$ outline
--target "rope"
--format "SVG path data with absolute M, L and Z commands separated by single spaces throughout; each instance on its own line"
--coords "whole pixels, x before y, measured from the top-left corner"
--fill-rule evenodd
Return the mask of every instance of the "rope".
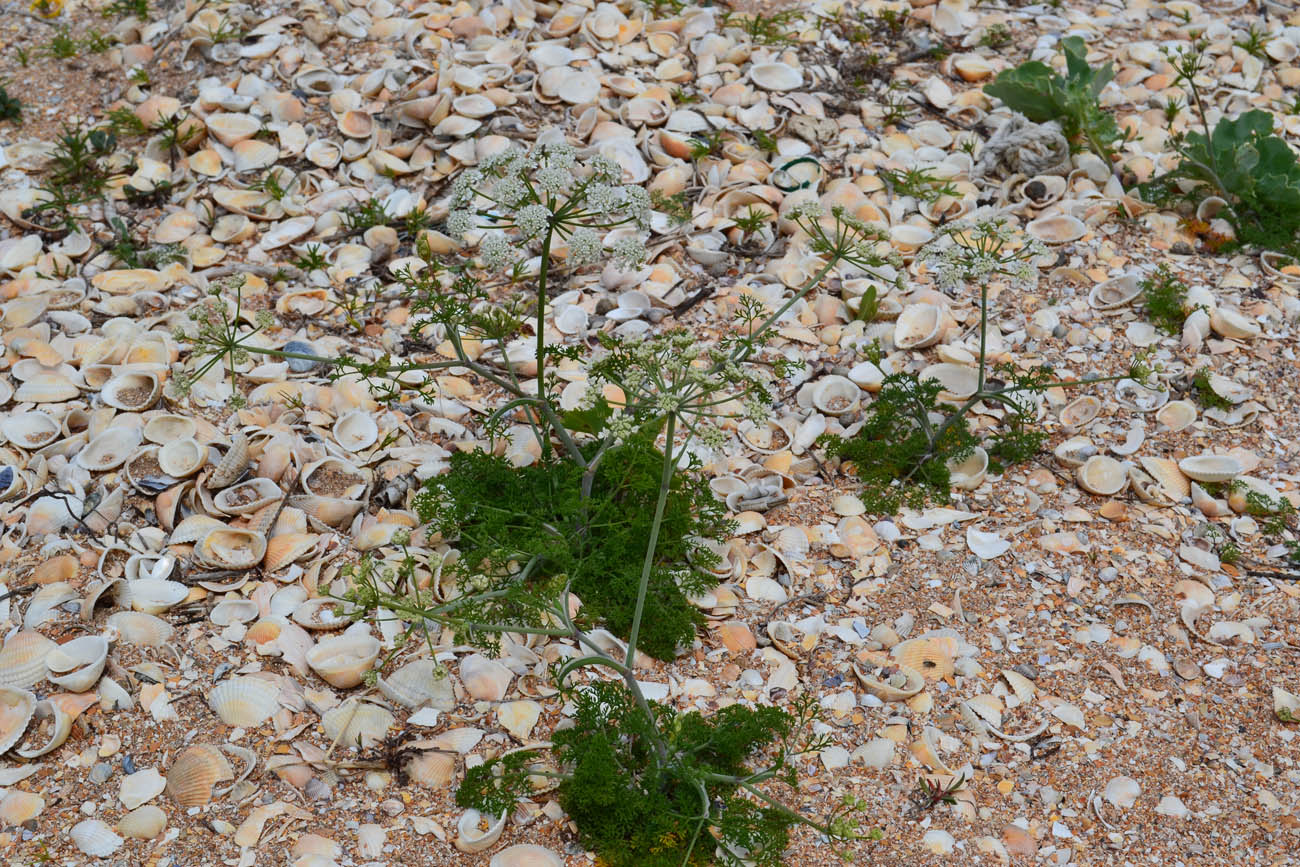
M 1003 168 L 1009 175 L 1018 173 L 1030 177 L 1041 174 L 1066 175 L 1070 169 L 1070 149 L 1058 123 L 1053 121 L 1042 124 L 1033 123 L 1019 113 L 1014 113 L 982 147 L 974 172 L 976 178 Z

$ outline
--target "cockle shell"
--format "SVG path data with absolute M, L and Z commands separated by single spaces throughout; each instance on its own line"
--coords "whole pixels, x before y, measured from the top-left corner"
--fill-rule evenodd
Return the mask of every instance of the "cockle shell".
M 91 688 L 98 680 L 106 664 L 109 642 L 103 636 L 82 636 L 52 649 L 46 657 L 46 663 L 49 670 L 49 680 L 56 685 L 72 692 L 83 692 Z
M 208 478 L 207 485 L 210 489 L 219 490 L 233 484 L 244 474 L 250 464 L 250 444 L 246 435 L 241 433 L 236 435 L 226 453 Z
M 371 476 L 369 471 L 341 458 L 328 457 L 305 465 L 301 474 L 301 486 L 309 494 L 321 497 L 348 500 L 363 500 L 369 488 Z
M 196 542 L 209 532 L 214 530 L 226 528 L 224 524 L 219 520 L 208 515 L 190 515 L 175 525 L 168 539 L 168 544 L 174 545 L 181 544 L 190 544 Z
M 208 531 L 195 544 L 194 553 L 200 562 L 212 568 L 238 570 L 255 568 L 261 562 L 266 552 L 267 540 L 263 534 L 245 529 L 224 527 Z
M 246 727 L 259 725 L 275 713 L 279 706 L 278 699 L 279 687 L 265 678 L 244 675 L 233 677 L 220 683 L 208 693 L 208 702 L 214 713 L 227 725 Z
M 951 639 L 935 638 L 916 638 L 903 641 L 891 648 L 890 655 L 897 660 L 900 666 L 920 673 L 928 680 L 940 680 L 953 674 L 956 649 L 956 642 Z
M 951 402 L 964 400 L 974 394 L 978 387 L 978 369 L 966 365 L 948 362 L 942 362 L 925 367 L 917 376 L 921 379 L 929 379 L 939 382 L 944 388 L 937 398 L 942 401 Z
M 146 578 L 126 581 L 118 585 L 118 602 L 136 611 L 148 614 L 159 614 L 181 603 L 188 596 L 189 590 L 184 584 L 164 579 Z
M 381 647 L 379 640 L 366 633 L 348 631 L 341 635 L 324 639 L 307 653 L 307 663 L 320 677 L 336 688 L 350 688 L 358 685 L 379 655 Z
M 481 813 L 475 809 L 468 809 L 457 822 L 457 835 L 453 842 L 458 850 L 468 853 L 481 852 L 492 847 L 500 838 L 509 815 L 508 811 L 502 813 L 499 818 L 494 819 Z
M 182 807 L 204 806 L 211 801 L 216 784 L 234 779 L 234 771 L 228 759 L 215 745 L 199 744 L 186 748 L 179 754 L 166 775 L 166 792 Z
M 114 425 L 101 432 L 77 452 L 75 460 L 78 465 L 94 472 L 103 472 L 117 468 L 127 461 L 141 443 L 142 433 L 140 429 L 123 425 Z
M 21 826 L 39 816 L 45 806 L 45 801 L 40 795 L 16 789 L 10 789 L 0 800 L 0 825 L 7 827 Z
M 1094 455 L 1076 470 L 1077 479 L 1081 488 L 1090 493 L 1102 496 L 1112 496 L 1119 493 L 1128 485 L 1128 475 L 1125 466 L 1114 459 L 1104 455 Z
M 174 441 L 194 437 L 197 432 L 197 426 L 194 420 L 184 416 L 168 413 L 160 413 L 152 417 L 145 423 L 143 431 L 145 439 L 161 446 Z
M 456 704 L 451 678 L 433 659 L 420 659 L 401 667 L 388 677 L 380 677 L 376 684 L 385 698 L 409 708 L 414 709 L 427 705 L 439 710 L 450 711 Z
M 28 734 L 35 739 L 30 747 L 20 745 L 14 748 L 15 754 L 25 759 L 32 759 L 48 754 L 63 744 L 71 732 L 76 717 L 90 704 L 94 703 L 99 699 L 92 692 L 81 696 L 66 694 L 54 695 L 37 703 Z
M 933 345 L 939 338 L 942 315 L 939 307 L 933 304 L 922 303 L 908 305 L 903 309 L 895 323 L 893 339 L 895 346 L 901 349 L 918 349 Z
M 1059 244 L 1072 242 L 1082 238 L 1087 231 L 1087 227 L 1082 220 L 1067 214 L 1054 214 L 1041 217 L 1030 222 L 1025 227 L 1025 231 L 1033 237 L 1048 244 Z
M 1073 468 L 1081 467 L 1088 459 L 1098 453 L 1098 448 L 1085 436 L 1075 436 L 1064 441 L 1053 450 L 1053 454 L 1062 465 Z
M 255 477 L 226 488 L 217 493 L 213 498 L 213 503 L 219 511 L 229 515 L 241 515 L 253 513 L 284 498 L 284 491 L 271 479 Z
M 160 647 L 170 639 L 173 629 L 170 624 L 151 614 L 133 611 L 122 611 L 109 615 L 106 624 L 117 631 L 119 642 L 131 645 Z
M 92 857 L 105 858 L 117 851 L 125 841 L 107 823 L 97 819 L 86 819 L 75 824 L 69 832 L 70 838 L 79 851 Z
M 471 654 L 460 661 L 459 675 L 467 693 L 476 700 L 489 701 L 499 701 L 503 699 L 514 674 L 501 663 L 478 654 Z
M 1251 476 L 1243 475 L 1234 478 L 1226 500 L 1230 508 L 1240 514 L 1258 508 L 1270 513 L 1280 511 L 1286 501 L 1280 491 L 1265 481 Z
M 322 715 L 322 727 L 329 742 L 362 749 L 366 749 L 383 740 L 396 721 L 394 715 L 386 709 L 371 702 L 352 698 Z
M 339 445 L 350 452 L 357 452 L 368 448 L 377 441 L 379 433 L 378 427 L 373 417 L 367 411 L 358 409 L 342 415 L 336 422 L 333 428 L 334 439 Z
M 1057 175 L 1037 175 L 1022 182 L 1015 187 L 1015 196 L 1026 205 L 1035 208 L 1043 208 L 1059 200 L 1067 190 L 1067 182 L 1064 177 Z
M 36 696 L 27 690 L 11 686 L 0 686 L 0 754 L 5 753 L 21 739 L 34 715 L 37 702 Z
M 1215 455 L 1203 455 L 1184 458 L 1178 464 L 1179 470 L 1190 479 L 1205 483 L 1218 483 L 1230 481 L 1240 475 L 1245 471 L 1239 461 L 1231 457 Z
M 100 391 L 100 396 L 104 403 L 120 410 L 131 412 L 142 412 L 153 406 L 161 395 L 161 384 L 157 374 L 138 371 L 127 371 L 115 375 L 104 384 Z
M 260 610 L 257 603 L 249 599 L 237 598 L 226 598 L 216 604 L 209 615 L 210 621 L 216 625 L 224 627 L 237 623 L 251 622 L 259 616 Z
M 1101 401 L 1093 395 L 1083 395 L 1072 401 L 1062 408 L 1059 418 L 1063 425 L 1076 428 L 1084 426 L 1097 417 L 1101 408 Z
M 925 678 L 921 673 L 900 665 L 893 671 L 877 669 L 872 675 L 867 673 L 854 664 L 852 668 L 855 676 L 866 691 L 882 701 L 903 701 L 920 693 L 925 685 Z
M 56 646 L 55 642 L 38 632 L 28 630 L 17 632 L 8 639 L 0 651 L 0 686 L 28 688 L 38 683 L 46 677 L 48 655 Z
M 1194 403 L 1184 400 L 1170 401 L 1156 413 L 1156 418 L 1159 423 L 1165 425 L 1170 431 L 1177 432 L 1185 429 L 1195 422 L 1197 415 L 1197 409 Z

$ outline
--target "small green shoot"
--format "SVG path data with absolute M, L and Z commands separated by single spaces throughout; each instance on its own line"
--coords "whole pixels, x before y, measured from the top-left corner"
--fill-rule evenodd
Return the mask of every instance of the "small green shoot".
M 1010 27 L 1004 23 L 993 23 L 986 28 L 979 41 L 979 45 L 993 49 L 998 49 L 1011 43 L 1013 37 Z
M 651 193 L 651 204 L 654 209 L 665 214 L 677 224 L 682 225 L 690 221 L 693 214 L 692 206 L 687 193 L 684 191 L 668 196 L 657 190 Z
M 4 86 L 0 84 L 0 120 L 11 120 L 17 122 L 21 122 L 22 105 L 20 100 L 16 97 L 10 96 Z
M 1191 383 L 1197 402 L 1206 408 L 1216 408 L 1226 410 L 1231 410 L 1233 406 L 1231 402 L 1214 391 L 1210 381 L 1210 368 L 1203 367 L 1196 369 L 1191 378 Z
M 1256 23 L 1252 22 L 1243 38 L 1234 42 L 1234 46 L 1266 63 L 1271 60 L 1265 50 L 1265 43 L 1269 34 Z
M 294 266 L 305 273 L 309 273 L 316 270 L 324 270 L 328 264 L 326 257 L 326 249 L 322 244 L 314 243 L 305 245 L 302 253 L 293 261 Z
M 1151 276 L 1140 282 L 1147 317 L 1161 330 L 1167 334 L 1178 335 L 1182 333 L 1183 327 L 1189 312 L 1186 308 L 1188 287 L 1174 275 L 1167 265 L 1161 264 Z
M 77 40 L 73 38 L 68 27 L 62 25 L 44 46 L 44 51 L 47 56 L 57 59 L 67 59 L 77 55 L 79 48 Z
M 929 169 L 909 168 L 897 171 L 882 167 L 876 170 L 878 175 L 893 195 L 911 197 L 926 202 L 934 202 L 944 196 L 957 196 L 958 192 L 954 184 L 931 173 Z

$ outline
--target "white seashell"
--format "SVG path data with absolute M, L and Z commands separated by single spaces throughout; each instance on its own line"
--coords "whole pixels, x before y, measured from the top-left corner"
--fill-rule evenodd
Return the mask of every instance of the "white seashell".
M 69 833 L 70 838 L 79 851 L 89 856 L 103 858 L 113 854 L 123 845 L 124 839 L 116 834 L 110 826 L 98 819 L 85 819 L 73 826 Z
M 992 560 L 1008 552 L 1012 544 L 998 534 L 980 531 L 970 526 L 966 532 L 966 539 L 967 547 L 975 554 L 983 560 Z
M 1076 473 L 1079 486 L 1090 493 L 1102 496 L 1113 496 L 1123 490 L 1128 485 L 1128 475 L 1126 467 L 1115 459 L 1102 455 L 1094 455 L 1078 468 Z
M 434 659 L 420 659 L 403 666 L 388 677 L 379 677 L 377 685 L 383 695 L 391 701 L 412 709 L 427 705 L 439 710 L 448 711 L 453 709 L 456 702 L 451 680 L 447 672 Z
M 257 726 L 272 716 L 278 709 L 279 686 L 266 679 L 252 676 L 236 676 L 220 683 L 208 693 L 208 704 L 216 715 L 227 725 L 243 727 Z
M 133 412 L 142 412 L 153 406 L 161 394 L 161 386 L 158 376 L 151 372 L 129 371 L 116 374 L 104 384 L 100 391 L 101 400 L 108 405 L 124 411 Z
M 1239 461 L 1231 457 L 1214 455 L 1202 455 L 1183 458 L 1178 464 L 1179 470 L 1188 477 L 1196 481 L 1208 483 L 1218 483 L 1230 481 L 1243 473 L 1244 469 Z
M 820 378 L 812 389 L 812 403 L 819 411 L 828 415 L 836 416 L 855 411 L 860 404 L 861 391 L 853 381 L 843 376 L 831 375 Z
M 55 419 L 46 413 L 39 411 L 29 411 L 7 415 L 0 423 L 0 431 L 8 442 L 21 448 L 31 450 L 42 448 L 57 439 L 61 432 L 61 427 Z
M 1142 412 L 1149 412 L 1157 410 L 1164 406 L 1169 398 L 1169 391 L 1150 387 L 1128 378 L 1117 381 L 1115 385 L 1115 394 L 1118 401 L 1127 408 Z
M 917 376 L 921 379 L 929 379 L 937 381 L 944 387 L 938 396 L 938 400 L 951 402 L 964 400 L 974 394 L 978 387 L 978 369 L 967 365 L 946 362 L 942 362 L 925 367 Z
M 1225 338 L 1244 340 L 1259 336 L 1262 330 L 1259 324 L 1239 311 L 1223 307 L 1219 307 L 1210 314 L 1210 327 L 1216 333 Z
M 922 303 L 905 306 L 895 323 L 893 339 L 895 346 L 900 349 L 920 349 L 934 344 L 939 339 L 942 316 L 939 306 L 931 304 Z
M 967 458 L 957 461 L 950 461 L 947 466 L 950 474 L 951 486 L 963 490 L 974 490 L 980 486 L 986 477 L 989 461 L 989 456 L 984 448 L 976 446 Z
M 472 654 L 460 661 L 459 673 L 462 684 L 472 699 L 486 701 L 502 701 L 514 676 L 512 672 L 499 662 L 477 654 Z
M 84 692 L 92 687 L 98 680 L 106 664 L 109 647 L 109 642 L 103 636 L 82 636 L 52 649 L 46 657 L 46 664 L 49 670 L 49 680 L 57 686 L 74 693 Z
M 224 599 L 215 605 L 210 613 L 209 618 L 215 625 L 224 627 L 237 623 L 251 622 L 259 616 L 260 610 L 257 603 L 249 599 L 237 598 Z
M 36 695 L 26 690 L 12 686 L 0 686 L 0 754 L 5 753 L 21 740 L 34 714 L 37 703 Z
M 93 472 L 104 472 L 119 467 L 134 454 L 142 439 L 143 434 L 140 428 L 123 425 L 113 425 L 88 442 L 84 448 L 77 452 L 75 460 L 78 465 Z
M 489 863 L 488 867 L 565 867 L 565 861 L 561 856 L 550 850 L 534 844 L 516 844 L 505 849 L 493 856 Z
M 254 568 L 261 562 L 266 553 L 267 541 L 265 535 L 251 530 L 225 527 L 220 527 L 206 532 L 195 544 L 194 552 L 200 562 L 212 568 L 237 570 Z
M 1128 272 L 1121 276 L 1104 281 L 1095 285 L 1089 293 L 1088 301 L 1093 308 L 1101 310 L 1112 310 L 1126 306 L 1141 294 L 1140 275 L 1135 272 Z
M 1064 441 L 1053 450 L 1054 457 L 1064 466 L 1071 467 L 1080 467 L 1090 458 L 1098 453 L 1098 448 L 1085 436 L 1075 436 Z
M 1087 231 L 1087 226 L 1082 221 L 1075 217 L 1067 214 L 1054 214 L 1041 217 L 1028 223 L 1025 228 L 1026 232 L 1044 243 L 1053 244 L 1068 243 L 1082 238 Z
M 1062 424 L 1069 427 L 1078 428 L 1086 425 L 1098 416 L 1101 408 L 1101 402 L 1097 397 L 1090 395 L 1084 395 L 1077 398 L 1062 408 L 1059 418 Z
M 25 689 L 37 684 L 46 677 L 48 671 L 47 662 L 48 655 L 56 646 L 55 642 L 38 632 L 26 630 L 11 635 L 0 650 L 0 686 L 18 687 Z
M 453 843 L 459 851 L 470 853 L 480 852 L 490 848 L 499 840 L 504 829 L 509 813 L 504 811 L 499 818 L 494 819 L 481 813 L 475 809 L 468 809 L 457 822 L 457 835 Z
M 164 791 L 166 782 L 156 768 L 148 768 L 129 775 L 123 778 L 119 791 L 119 799 L 128 810 L 133 810 L 143 805 Z
M 1244 475 L 1234 479 L 1227 497 L 1228 506 L 1239 515 L 1258 508 L 1269 513 L 1274 513 L 1280 510 L 1286 502 L 1281 492 L 1264 480 Z M 1252 503 L 1250 496 L 1257 495 Z
M 119 820 L 116 827 L 117 832 L 127 838 L 140 839 L 146 840 L 156 838 L 166 826 L 167 820 L 166 814 L 158 806 L 146 805 L 130 811 Z
M 117 632 L 119 643 L 142 646 L 161 647 L 170 639 L 173 629 L 170 624 L 155 616 L 141 612 L 125 611 L 112 613 L 105 623 Z
M 224 489 L 213 497 L 213 505 L 222 512 L 229 515 L 251 514 L 284 498 L 283 490 L 271 479 L 260 477 L 255 477 L 246 481 Z
M 179 480 L 195 474 L 206 465 L 208 458 L 208 449 L 192 437 L 173 439 L 158 447 L 155 458 L 159 466 L 167 475 Z
M 381 648 L 380 641 L 369 634 L 348 632 L 341 635 L 323 639 L 306 654 L 307 665 L 323 679 L 337 688 L 349 688 L 359 685 L 379 655 Z
M 384 740 L 396 720 L 391 712 L 373 703 L 352 698 L 322 715 L 322 727 L 331 742 L 357 748 L 366 749 Z
M 378 426 L 371 415 L 364 410 L 357 409 L 345 414 L 336 421 L 333 431 L 336 442 L 347 451 L 356 452 L 368 448 L 377 441 L 379 434 Z
M 758 86 L 766 90 L 775 91 L 789 91 L 800 87 L 803 83 L 803 75 L 802 71 L 784 63 L 778 62 L 754 64 L 750 70 L 750 80 Z
M 1197 415 L 1197 407 L 1189 401 L 1179 400 L 1170 402 L 1160 409 L 1156 415 L 1156 420 L 1173 432 L 1184 430 L 1196 421 Z

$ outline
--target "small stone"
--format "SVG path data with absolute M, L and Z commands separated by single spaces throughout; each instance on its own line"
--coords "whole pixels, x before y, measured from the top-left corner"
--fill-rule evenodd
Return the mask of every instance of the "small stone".
M 90 783 L 101 784 L 110 779 L 113 773 L 113 768 L 109 763 L 99 762 L 94 765 L 91 770 L 89 776 Z
M 317 362 L 308 359 L 294 358 L 286 359 L 289 370 L 295 373 L 306 373 L 315 369 L 319 366 Z M 288 352 L 313 355 L 317 354 L 313 344 L 300 340 L 290 340 L 283 347 L 283 351 Z

